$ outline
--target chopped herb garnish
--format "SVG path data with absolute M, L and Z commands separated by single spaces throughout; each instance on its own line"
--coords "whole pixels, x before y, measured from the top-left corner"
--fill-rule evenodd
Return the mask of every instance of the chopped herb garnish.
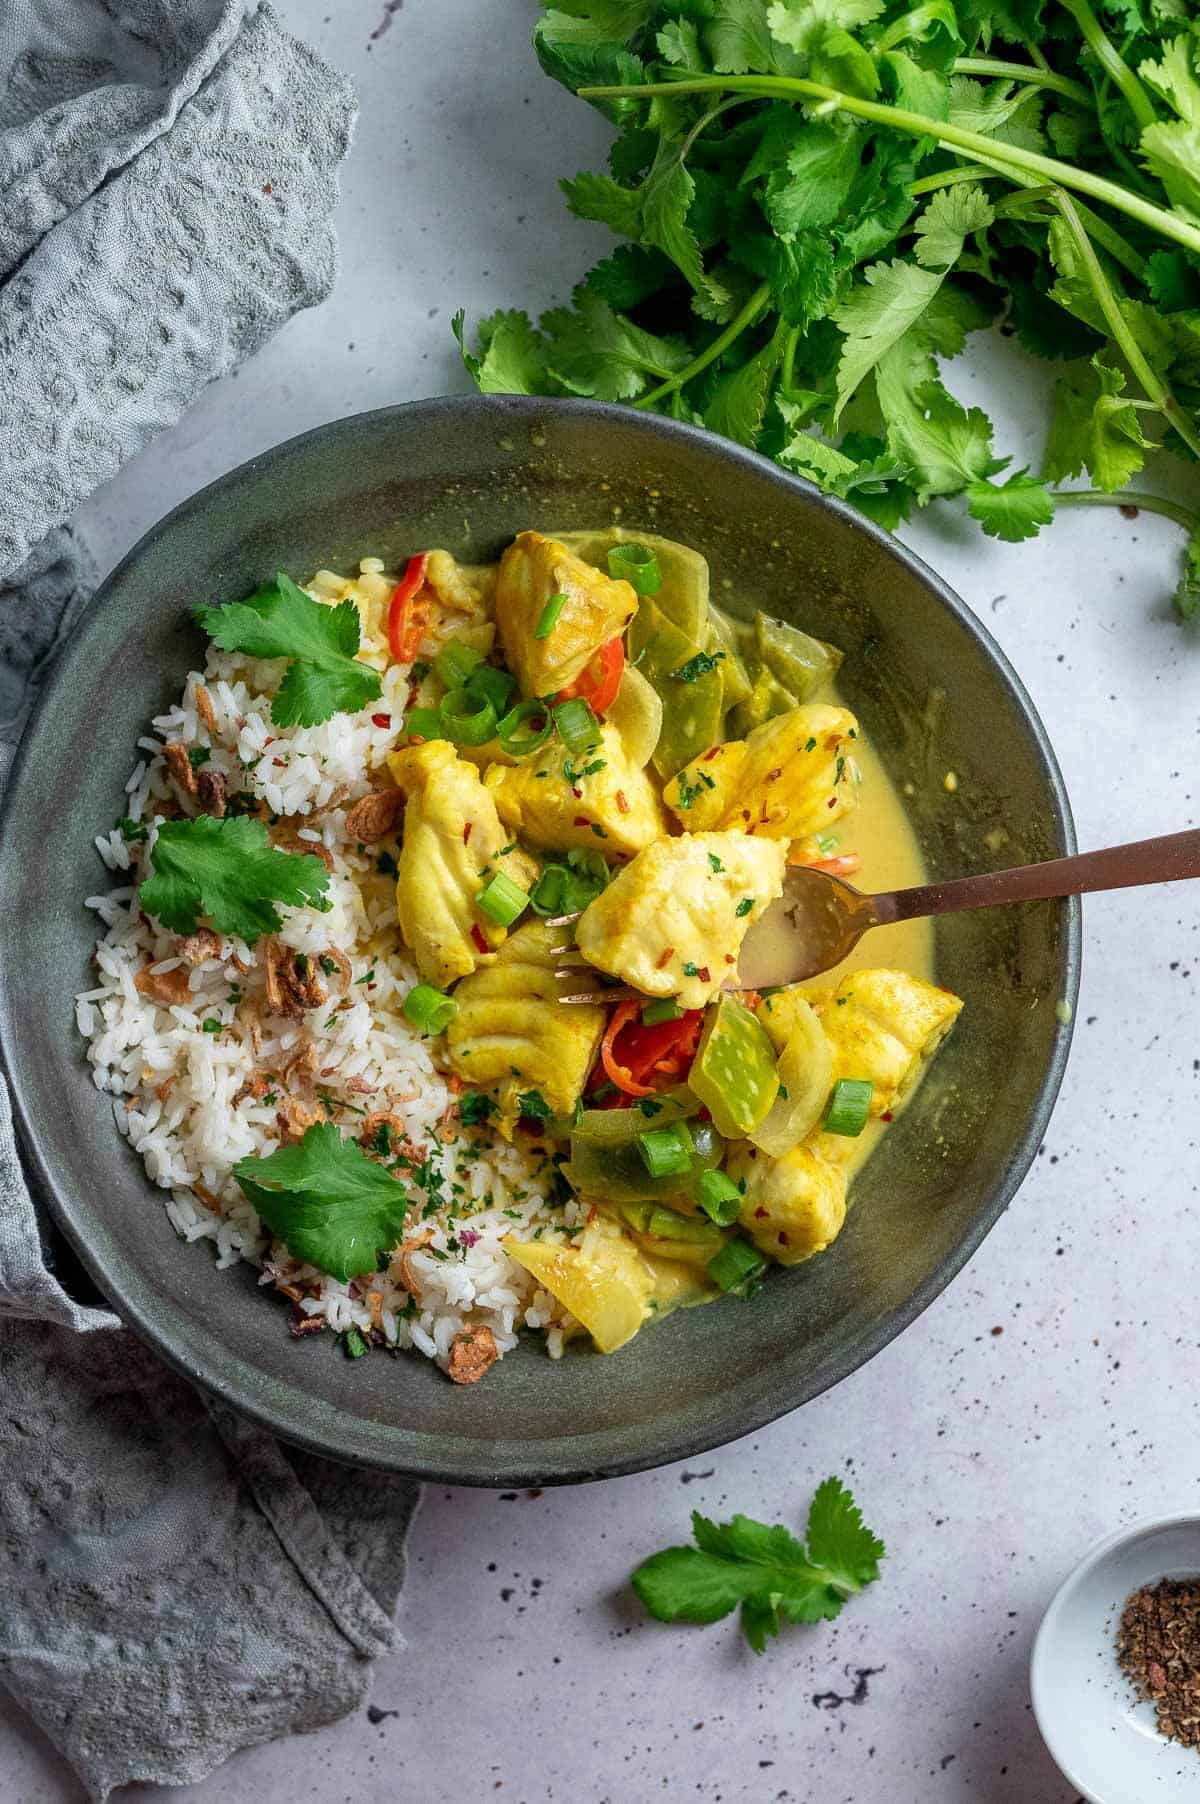
M 523 1119 L 538 1122 L 545 1122 L 552 1119 L 553 1111 L 540 1091 L 535 1089 L 519 1094 L 518 1103 L 519 1114 Z
M 361 1333 L 357 1327 L 351 1327 L 342 1338 L 344 1352 L 348 1358 L 358 1358 L 367 1352 L 367 1345 Z
M 690 684 L 696 681 L 702 676 L 715 669 L 725 656 L 723 650 L 712 655 L 701 650 L 671 674 L 674 679 Z
M 711 868 L 714 873 L 721 873 L 724 869 L 723 863 L 717 855 L 710 853 L 708 857 Z
M 737 904 L 735 908 L 735 915 L 740 918 L 744 917 L 752 911 L 753 905 L 753 899 L 750 897 L 743 897 Z
M 483 1092 L 475 1091 L 463 1092 L 459 1099 L 459 1113 L 461 1121 L 468 1126 L 481 1125 L 487 1122 L 496 1109 L 496 1102 Z
M 652 1098 L 644 1097 L 637 1100 L 637 1107 L 644 1116 L 651 1118 L 662 1112 L 663 1104 Z
M 222 1028 L 222 1024 L 219 1019 L 210 1017 L 204 1020 L 202 1024 L 202 1031 L 209 1034 L 216 1034 L 220 1032 Z
M 189 762 L 193 770 L 197 770 L 207 764 L 211 758 L 211 751 L 208 747 L 196 746 L 189 749 L 188 756 Z
M 117 824 L 119 831 L 127 842 L 134 843 L 145 841 L 148 837 L 149 830 L 147 826 L 134 821 L 131 817 L 126 816 L 121 818 Z
M 394 855 L 386 851 L 378 855 L 375 866 L 377 873 L 389 876 L 397 876 L 398 868 Z

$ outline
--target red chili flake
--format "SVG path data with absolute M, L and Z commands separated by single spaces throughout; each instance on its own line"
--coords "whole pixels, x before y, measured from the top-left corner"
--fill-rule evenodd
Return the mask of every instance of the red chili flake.
M 471 937 L 474 944 L 480 953 L 486 954 L 489 949 L 486 937 L 478 923 L 473 923 L 471 929 Z
M 724 955 L 726 964 L 733 965 L 736 962 L 734 956 L 729 954 Z
M 376 713 L 371 716 L 372 723 L 378 728 L 385 729 L 391 727 L 391 717 L 389 713 Z
M 880 1119 L 885 1123 L 891 1123 L 894 1119 L 894 1115 L 893 1111 L 889 1110 L 882 1113 Z
M 272 761 L 273 766 L 282 767 L 286 766 L 287 761 L 285 757 L 275 757 Z
M 765 1207 L 761 1206 L 755 1209 L 755 1219 L 766 1219 L 768 1212 Z
M 590 826 L 591 823 L 588 817 L 583 815 L 578 815 L 573 818 L 573 825 L 577 826 Z
M 703 983 L 711 982 L 711 974 L 708 966 L 699 966 L 696 971 L 696 977 Z
M 789 1237 L 785 1231 L 781 1231 L 778 1235 L 777 1239 L 779 1244 L 786 1247 L 790 1244 Z
M 276 736 L 268 736 L 263 740 L 264 748 L 275 742 Z
M 582 789 L 576 786 L 572 786 L 571 791 L 572 795 L 577 799 L 582 799 Z
M 761 808 L 759 824 L 767 824 L 770 818 L 767 806 L 764 800 Z
M 743 819 L 748 822 L 751 818 L 750 810 L 744 809 L 740 812 L 742 812 Z
M 711 1113 L 706 1105 L 702 1105 L 697 1114 L 697 1119 L 709 1123 L 712 1119 Z M 755 1156 L 752 1151 L 751 1157 Z
M 664 969 L 673 956 L 675 950 L 673 946 L 669 946 L 664 948 L 657 961 L 655 968 L 659 970 Z
M 462 838 L 464 845 L 468 843 L 472 834 L 473 823 L 467 822 L 462 829 Z
M 776 768 L 766 773 L 765 782 L 773 782 L 779 779 L 782 774 L 782 768 Z
M 623 790 L 619 790 L 615 792 L 615 800 L 619 812 L 624 815 L 630 813 L 630 805 L 626 796 Z
M 704 754 L 702 761 L 707 762 L 711 761 L 720 755 L 722 748 L 719 744 L 713 746 L 709 751 Z
M 827 806 L 830 809 L 836 808 L 837 803 L 837 796 L 831 796 L 828 801 Z

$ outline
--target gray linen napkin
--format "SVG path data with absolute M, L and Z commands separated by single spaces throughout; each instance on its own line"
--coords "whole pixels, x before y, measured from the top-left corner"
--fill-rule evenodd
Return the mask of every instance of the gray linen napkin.
M 269 7 L 221 0 L 0 0 L 0 788 L 38 680 L 91 589 L 87 556 L 63 521 L 75 504 L 185 410 L 206 382 L 235 366 L 298 308 L 324 298 L 336 271 L 331 215 L 355 106 L 346 82 L 283 30 Z M 0 1678 L 58 1746 L 96 1801 L 127 1780 L 192 1783 L 238 1748 L 337 1719 L 362 1702 L 373 1657 L 397 1644 L 391 1618 L 404 1577 L 404 1544 L 419 1488 L 291 1451 L 174 1376 L 74 1279 L 67 1254 L 52 1271 L 43 1249 L 53 1243 L 15 1140 L 7 1091 L 0 1073 Z

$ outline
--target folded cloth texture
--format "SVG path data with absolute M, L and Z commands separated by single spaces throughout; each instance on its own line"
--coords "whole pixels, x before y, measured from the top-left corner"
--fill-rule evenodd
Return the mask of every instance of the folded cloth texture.
M 91 591 L 89 558 L 65 522 L 75 505 L 182 414 L 207 382 L 235 367 L 293 313 L 327 294 L 337 268 L 331 213 L 355 110 L 348 83 L 285 30 L 268 6 L 224 0 L 7 0 L 0 4 L 0 787 L 41 677 Z M 100 1801 L 125 1782 L 193 1783 L 239 1748 L 333 1721 L 362 1703 L 374 1656 L 398 1644 L 392 1622 L 419 1487 L 292 1451 L 194 1389 L 121 1328 L 117 1316 L 53 1269 L 50 1236 L 35 1177 L 23 1165 L 2 1072 L 0 1079 L 0 1679 L 75 1767 L 87 1796 Z

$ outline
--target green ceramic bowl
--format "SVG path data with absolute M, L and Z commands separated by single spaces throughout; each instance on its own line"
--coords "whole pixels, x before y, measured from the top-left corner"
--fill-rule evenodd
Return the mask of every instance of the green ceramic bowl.
M 82 898 L 107 884 L 91 836 L 118 816 L 137 737 L 203 655 L 189 606 L 245 593 L 277 568 L 349 567 L 368 551 L 395 561 L 430 543 L 472 559 L 490 559 L 519 528 L 592 526 L 615 518 L 693 543 L 710 558 L 717 593 L 731 579 L 739 608 L 762 606 L 845 648 L 845 693 L 898 780 L 912 779 L 914 821 L 933 874 L 946 875 L 1073 850 L 1068 800 L 1042 727 L 1010 666 L 972 614 L 926 567 L 858 515 L 755 455 L 683 425 L 593 403 L 492 397 L 433 400 L 345 419 L 280 446 L 211 485 L 149 532 L 105 584 L 64 650 L 25 739 L 3 811 L 0 918 L 5 923 L 0 1038 L 26 1143 L 55 1220 L 122 1317 L 181 1371 L 291 1441 L 351 1462 L 450 1481 L 499 1486 L 588 1480 L 686 1457 L 750 1431 L 808 1400 L 868 1360 L 928 1305 L 973 1252 L 1016 1190 L 1045 1131 L 1070 1041 L 1055 1004 L 1075 1002 L 1079 957 L 1078 907 L 1050 904 L 948 917 L 938 925 L 939 977 L 967 999 L 961 1022 L 914 1102 L 860 1178 L 847 1227 L 829 1254 L 767 1282 L 757 1296 L 675 1315 L 608 1359 L 578 1345 L 556 1364 L 531 1339 L 476 1388 L 456 1388 L 422 1358 L 346 1360 L 327 1338 L 297 1342 L 248 1265 L 218 1274 L 206 1247 L 183 1244 L 91 1080 L 73 1024 L 72 993 L 88 986 L 93 924 Z M 948 767 L 961 777 L 955 798 L 939 782 Z M 987 850 L 1001 824 L 1008 832 L 1002 855 Z

